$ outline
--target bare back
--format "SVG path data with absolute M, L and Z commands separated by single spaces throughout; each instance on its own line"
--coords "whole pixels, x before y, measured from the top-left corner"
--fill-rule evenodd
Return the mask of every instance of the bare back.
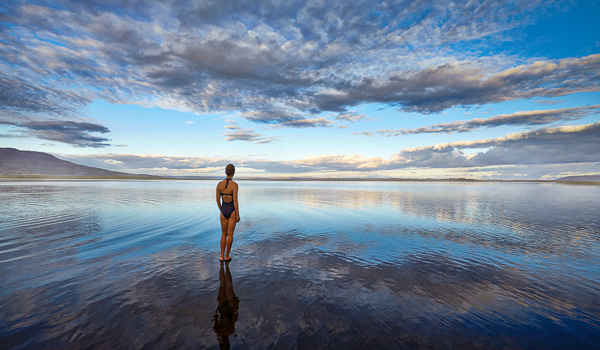
M 223 180 L 217 184 L 217 195 L 223 195 L 223 201 L 226 202 L 230 202 L 235 198 L 233 198 L 235 193 L 237 192 L 238 184 L 232 180 L 226 181 L 228 180 Z

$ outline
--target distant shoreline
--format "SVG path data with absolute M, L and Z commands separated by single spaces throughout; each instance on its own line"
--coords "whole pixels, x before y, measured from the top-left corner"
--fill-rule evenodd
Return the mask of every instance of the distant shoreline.
M 194 176 L 160 176 L 144 174 L 134 174 L 108 170 L 100 168 L 86 166 L 59 159 L 50 154 L 36 151 L 23 151 L 13 148 L 0 148 L 0 180 L 13 181 L 63 181 L 86 180 L 167 180 L 186 180 L 221 181 L 225 176 L 210 176 L 206 175 Z M 306 182 L 310 181 L 327 182 L 439 182 L 470 183 L 500 182 L 529 183 L 559 183 L 577 185 L 600 185 L 600 174 L 592 175 L 573 175 L 550 180 L 534 180 L 518 179 L 514 180 L 492 179 L 474 179 L 462 177 L 450 178 L 411 178 L 337 177 L 282 176 L 266 177 L 249 177 L 237 176 L 236 180 L 249 181 L 283 181 Z
M 550 180 L 513 180 L 491 179 L 467 179 L 459 178 L 435 179 L 371 178 L 239 178 L 236 180 L 247 181 L 283 181 L 306 182 L 314 181 L 323 182 L 446 182 L 469 183 L 488 183 L 492 182 L 511 183 L 555 183 L 577 185 L 600 185 L 600 181 L 572 181 Z M 85 176 L 29 175 L 0 175 L 0 181 L 5 180 L 45 181 L 93 180 L 161 180 L 159 181 L 172 180 L 214 181 L 222 179 L 219 177 L 158 177 L 137 176 L 117 177 Z

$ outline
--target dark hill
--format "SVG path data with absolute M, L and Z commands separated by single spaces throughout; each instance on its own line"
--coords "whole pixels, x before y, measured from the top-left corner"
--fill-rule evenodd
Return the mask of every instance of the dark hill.
M 587 175 L 583 176 L 570 176 L 557 179 L 556 182 L 580 181 L 587 181 L 600 182 L 600 175 Z
M 159 178 L 159 177 L 147 175 L 138 175 L 111 171 L 98 168 L 85 166 L 59 159 L 52 155 L 43 152 L 27 151 L 23 151 L 12 148 L 0 148 L 0 176 L 58 176 L 73 177 L 126 178 Z

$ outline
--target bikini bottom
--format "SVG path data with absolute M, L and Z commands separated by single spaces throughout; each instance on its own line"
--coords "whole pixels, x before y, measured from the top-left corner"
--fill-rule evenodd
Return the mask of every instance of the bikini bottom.
M 234 206 L 233 201 L 229 202 L 223 202 L 221 207 L 221 211 L 224 217 L 228 219 L 230 218 L 231 214 L 235 211 L 235 207 Z

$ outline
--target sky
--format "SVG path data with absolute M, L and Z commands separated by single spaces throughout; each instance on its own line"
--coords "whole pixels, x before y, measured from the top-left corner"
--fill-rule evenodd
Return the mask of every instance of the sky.
M 330 0 L 326 1 L 232 1 L 228 0 L 202 1 L 6 1 L 0 3 L 0 147 L 46 152 L 75 163 L 123 172 L 175 176 L 223 176 L 226 164 L 234 163 L 237 177 L 391 178 L 555 179 L 563 176 L 600 174 L 600 2 L 563 0 L 421 1 Z

